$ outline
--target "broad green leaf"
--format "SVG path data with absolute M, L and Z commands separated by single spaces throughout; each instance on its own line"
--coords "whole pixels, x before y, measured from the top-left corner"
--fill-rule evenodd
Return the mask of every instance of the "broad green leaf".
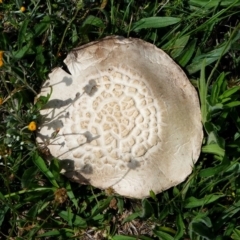
M 184 35 L 186 36 L 182 36 L 182 37 L 177 39 L 171 47 L 173 49 L 170 54 L 173 59 L 177 58 L 181 53 L 185 47 L 188 42 L 190 36 L 188 35 L 189 36 Z
M 29 19 L 25 19 L 22 23 L 20 28 L 19 30 L 17 44 L 18 42 L 18 49 L 21 49 L 23 44 L 26 40 L 27 28 L 30 21 Z
M 163 231 L 157 230 L 153 230 L 153 232 L 158 238 L 159 236 L 161 240 L 174 240 L 174 237 L 173 237 L 169 234 Z
M 58 213 L 59 216 L 69 223 L 69 222 L 72 222 L 73 226 L 81 228 L 86 228 L 87 226 L 87 224 L 85 220 L 79 216 L 75 214 L 70 211 L 62 211 Z M 69 220 L 70 218 L 70 221 Z
M 47 237 L 56 236 L 54 237 L 59 236 L 61 235 L 61 232 L 58 230 L 52 230 L 47 232 L 46 232 L 42 234 L 38 235 L 38 237 Z
M 48 179 L 52 184 L 54 187 L 59 188 L 59 186 L 54 177 L 54 176 L 50 170 L 49 170 L 44 161 L 37 153 L 35 153 L 32 158 L 32 159 L 35 164 L 39 169 Z
M 174 239 L 178 240 L 179 238 L 179 240 L 183 238 L 185 227 L 184 222 L 183 222 L 181 214 L 178 214 L 176 218 L 177 233 L 176 234 L 174 237 Z
M 50 16 L 49 17 L 48 15 L 44 17 L 41 21 L 41 22 L 36 25 L 35 24 L 34 30 L 35 34 L 33 35 L 36 37 L 38 37 L 44 33 L 50 26 L 51 21 Z
M 215 154 L 223 157 L 225 154 L 225 150 L 222 148 L 217 144 L 211 144 L 209 145 L 203 146 L 202 148 L 202 152 L 205 153 Z
M 169 26 L 177 23 L 181 21 L 181 18 L 169 17 L 150 17 L 146 18 L 143 18 L 137 22 L 134 23 L 132 27 L 131 31 L 138 31 L 145 28 L 161 28 Z
M 138 218 L 141 213 L 140 212 L 136 212 L 134 213 L 133 213 L 128 216 L 123 220 L 123 224 L 127 222 L 130 222 L 135 219 Z
M 143 199 L 142 202 L 142 211 L 140 215 L 139 216 L 139 217 L 144 218 L 149 218 L 154 212 L 154 210 L 152 206 L 148 200 L 147 199 Z
M 225 147 L 225 140 L 223 138 L 219 137 L 218 133 L 215 131 L 210 131 L 212 132 L 208 132 L 207 144 L 205 145 L 207 146 L 211 145 L 216 144 L 221 148 L 224 149 Z
M 16 59 L 20 59 L 27 54 L 30 49 L 32 45 L 32 43 L 30 40 L 28 43 L 18 50 L 14 52 L 13 53 L 13 57 Z
M 213 202 L 214 202 L 220 198 L 226 196 L 222 194 L 221 195 L 219 194 L 220 195 L 212 194 L 208 194 L 210 195 L 206 195 L 204 198 L 198 199 L 194 197 L 191 197 L 185 200 L 184 207 L 185 208 L 189 208 L 202 207 Z
M 85 27 L 83 26 L 90 25 L 95 26 L 100 28 L 104 28 L 105 26 L 104 22 L 99 18 L 92 15 L 89 15 L 83 23 L 82 26 Z
M 193 39 L 186 47 L 178 58 L 178 62 L 182 67 L 186 66 L 186 65 L 192 57 L 196 47 L 197 39 Z

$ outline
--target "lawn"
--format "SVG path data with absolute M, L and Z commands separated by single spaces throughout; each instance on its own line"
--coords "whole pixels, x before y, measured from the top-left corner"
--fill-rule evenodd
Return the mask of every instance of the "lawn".
M 42 1 L 0 0 L 0 239 L 98 239 L 127 240 L 140 239 L 144 240 L 157 239 L 170 240 L 191 239 L 195 240 L 206 239 L 215 240 L 240 239 L 240 90 L 240 0 L 165 0 L 161 1 L 113 0 L 50 0 Z M 37 95 L 52 69 L 56 67 L 64 67 L 63 60 L 72 49 L 92 41 L 104 38 L 110 35 L 139 38 L 153 44 L 170 55 L 183 70 L 197 90 L 200 99 L 204 138 L 200 157 L 191 174 L 184 182 L 157 195 L 152 192 L 150 198 L 139 200 L 125 198 L 117 195 L 109 189 L 104 191 L 90 186 L 80 185 L 70 181 L 60 173 L 59 161 L 55 159 L 49 163 L 45 159 L 45 153 L 41 151 L 35 140 L 40 116 L 40 111 L 47 100 L 35 101 Z

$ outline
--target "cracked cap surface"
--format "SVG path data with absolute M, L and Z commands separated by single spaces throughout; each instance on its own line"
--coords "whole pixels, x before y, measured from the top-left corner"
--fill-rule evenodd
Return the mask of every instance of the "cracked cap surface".
M 111 37 L 76 48 L 70 52 L 64 62 L 67 66 L 71 75 L 59 68 L 54 69 L 42 89 L 40 95 L 48 95 L 52 86 L 52 94 L 48 103 L 41 112 L 43 117 L 37 139 L 39 144 L 48 142 L 48 147 L 52 155 L 61 160 L 64 174 L 73 180 L 82 183 L 89 184 L 102 189 L 113 188 L 115 192 L 121 195 L 134 198 L 148 197 L 151 190 L 158 193 L 183 181 L 191 172 L 194 164 L 199 156 L 203 136 L 199 103 L 197 92 L 191 84 L 184 73 L 167 54 L 153 45 L 139 39 L 115 37 Z

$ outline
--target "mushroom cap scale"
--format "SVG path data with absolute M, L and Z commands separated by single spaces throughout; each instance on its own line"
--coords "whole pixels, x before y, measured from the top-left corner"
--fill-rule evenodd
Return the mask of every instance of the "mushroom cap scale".
M 176 185 L 185 180 L 199 156 L 203 135 L 199 102 L 196 91 L 178 65 L 165 53 L 151 44 L 138 39 L 117 37 L 111 37 L 85 45 L 70 52 L 64 61 L 71 75 L 59 68 L 54 69 L 43 87 L 40 95 L 46 95 L 52 86 L 52 94 L 48 103 L 41 112 L 43 117 L 37 139 L 38 143 L 49 142 L 48 147 L 52 155 L 60 159 L 62 164 L 64 174 L 73 180 L 82 183 L 89 184 L 102 189 L 113 188 L 115 192 L 121 195 L 134 198 L 148 197 L 151 190 L 157 193 Z M 55 129 L 60 129 L 57 136 L 52 137 Z

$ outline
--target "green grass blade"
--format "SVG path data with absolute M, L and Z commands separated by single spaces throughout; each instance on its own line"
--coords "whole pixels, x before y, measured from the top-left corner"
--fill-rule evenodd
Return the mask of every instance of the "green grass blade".
M 214 202 L 220 198 L 226 196 L 222 194 L 223 195 L 210 194 L 201 199 L 198 199 L 194 197 L 189 197 L 189 198 L 185 200 L 184 208 L 191 208 L 202 207 L 206 205 Z
M 202 119 L 203 125 L 206 121 L 207 119 L 207 90 L 208 88 L 205 77 L 205 59 L 202 63 L 201 68 L 200 80 L 199 80 L 198 84 L 200 99 L 201 105 L 201 109 Z
M 227 208 L 227 209 L 223 211 L 219 217 L 218 218 L 215 224 L 214 225 L 214 229 L 217 231 L 222 227 L 224 223 L 225 223 L 231 219 L 233 219 L 234 215 L 240 212 L 240 201 L 237 202 L 230 205 L 232 206 L 228 207 Z
M 52 184 L 54 187 L 59 188 L 59 186 L 57 182 L 54 177 L 54 176 L 50 170 L 49 170 L 44 161 L 37 153 L 35 153 L 32 158 L 34 163 L 39 169 L 48 179 Z
M 37 37 L 41 35 L 45 32 L 47 31 L 47 30 L 50 26 L 51 20 L 49 16 L 45 16 L 40 23 L 35 26 L 34 31 L 35 33 L 35 37 Z
M 76 198 L 75 197 L 74 193 L 73 192 L 70 184 L 68 180 L 66 183 L 66 186 L 67 194 L 69 198 L 73 203 L 77 210 L 79 207 L 78 206 L 78 202 Z
M 85 220 L 79 216 L 75 214 L 70 211 L 62 211 L 57 214 L 63 219 L 68 222 L 72 222 L 73 226 L 81 228 L 86 228 L 87 226 L 87 224 Z
M 191 64 L 187 66 L 187 69 L 190 74 L 192 74 L 200 70 L 201 68 L 201 64 L 204 60 L 205 62 L 205 66 L 207 66 L 218 60 L 218 59 L 229 51 L 230 47 L 226 42 L 216 49 L 209 52 L 205 54 L 201 54 L 201 55 L 194 58 L 192 63 Z
M 179 57 L 178 58 L 178 62 L 182 67 L 186 66 L 186 65 L 190 60 L 192 57 L 196 47 L 197 39 L 193 39 L 187 46 L 183 51 Z
M 240 90 L 240 87 L 238 86 L 231 88 L 227 90 L 221 95 L 218 97 L 221 99 L 228 98 L 229 97 Z
M 161 238 L 159 239 L 166 240 L 174 240 L 174 238 L 169 234 L 160 230 L 153 230 L 154 234 L 159 237 Z
M 62 229 L 57 230 L 53 230 L 46 232 L 42 234 L 40 234 L 37 236 L 38 238 L 47 237 L 47 238 L 52 237 L 62 236 L 63 238 L 67 238 L 65 237 L 69 238 L 69 239 L 74 237 L 74 231 L 70 229 L 60 228 Z
M 240 106 L 240 101 L 235 101 L 231 102 L 226 104 L 225 103 L 223 107 L 226 108 L 231 108 L 235 107 Z
M 229 165 L 229 163 L 228 162 L 223 160 L 223 162 L 221 164 L 214 167 L 211 167 L 206 169 L 202 169 L 199 174 L 199 176 L 203 178 L 215 176 L 226 170 Z
M 30 21 L 29 19 L 25 19 L 23 22 L 19 31 L 18 38 L 17 42 L 18 44 L 19 49 L 21 49 L 23 44 L 26 40 L 27 28 Z
M 4 220 L 5 216 L 9 209 L 9 207 L 7 206 L 3 206 L 0 210 L 0 228 Z
M 174 44 L 175 45 L 171 46 L 173 49 L 170 54 L 173 59 L 174 57 L 174 59 L 178 57 L 181 53 L 187 44 L 189 40 L 189 38 L 190 36 L 185 35 L 183 36 L 182 37 L 177 39 Z
M 136 236 L 131 236 L 121 235 L 117 235 L 115 236 L 111 239 L 116 240 L 134 240 L 139 239 L 141 238 L 136 238 Z
M 218 100 L 219 97 L 221 93 L 224 89 L 223 90 L 225 83 L 224 85 L 225 81 L 225 74 L 223 71 L 218 77 L 216 81 L 214 83 L 212 87 L 212 89 L 209 101 L 210 101 L 211 105 L 213 105 L 217 104 Z
M 232 4 L 234 2 L 231 0 L 221 0 L 223 1 L 217 0 L 210 0 L 212 1 L 206 0 L 190 0 L 189 3 L 190 5 L 197 6 L 205 8 L 214 8 L 220 6 L 228 6 Z M 238 1 L 236 1 L 234 5 L 235 7 L 240 6 L 240 2 Z
M 176 218 L 177 233 L 176 234 L 174 237 L 174 239 L 178 240 L 182 239 L 183 235 L 184 235 L 185 227 L 181 214 L 178 214 Z
M 151 17 L 147 18 L 143 18 L 137 22 L 134 23 L 132 27 L 131 31 L 138 31 L 142 29 L 149 28 L 161 28 L 169 26 L 177 23 L 181 21 L 181 19 L 180 18 L 168 17 Z

